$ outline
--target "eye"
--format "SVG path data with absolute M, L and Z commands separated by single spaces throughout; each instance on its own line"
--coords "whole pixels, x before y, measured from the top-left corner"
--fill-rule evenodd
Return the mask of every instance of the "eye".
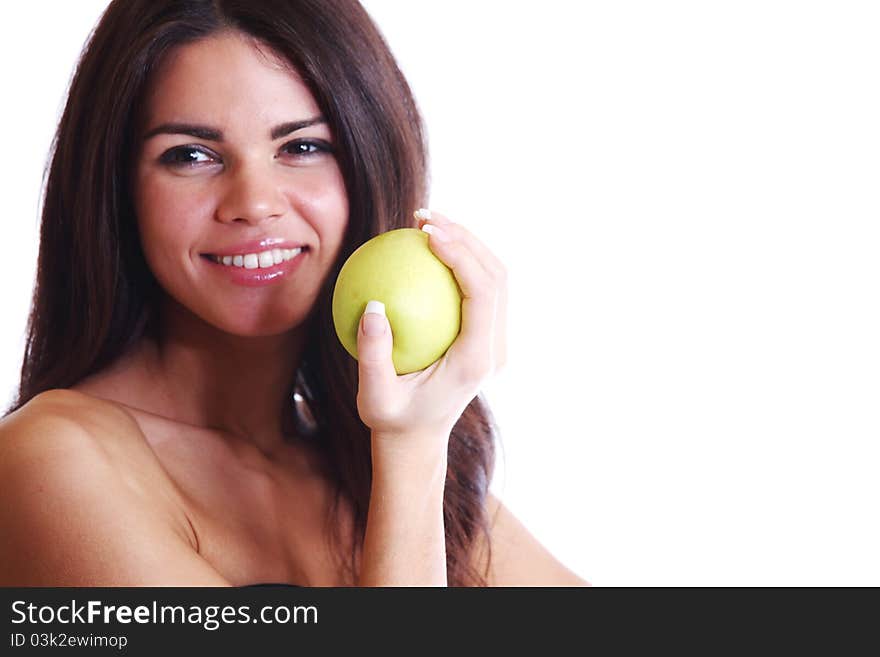
M 283 153 L 298 159 L 303 158 L 309 158 L 323 154 L 332 152 L 332 148 L 329 143 L 319 140 L 295 140 L 285 144 L 281 149 Z
M 160 156 L 160 162 L 173 166 L 179 166 L 186 167 L 201 164 L 209 161 L 216 156 L 208 152 L 201 147 L 189 145 L 171 148 Z

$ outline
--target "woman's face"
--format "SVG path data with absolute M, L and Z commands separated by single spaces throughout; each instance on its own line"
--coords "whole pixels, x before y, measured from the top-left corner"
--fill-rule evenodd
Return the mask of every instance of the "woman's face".
M 164 290 L 179 303 L 205 321 L 229 333 L 248 336 L 277 335 L 297 325 L 307 316 L 339 251 L 348 220 L 348 201 L 340 170 L 333 153 L 333 137 L 310 92 L 298 75 L 264 47 L 257 49 L 249 39 L 234 33 L 226 33 L 172 50 L 157 71 L 149 90 L 134 179 L 134 201 L 145 259 Z

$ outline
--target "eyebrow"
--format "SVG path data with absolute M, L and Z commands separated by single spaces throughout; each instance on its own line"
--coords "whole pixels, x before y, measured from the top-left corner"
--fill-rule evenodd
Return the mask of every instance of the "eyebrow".
M 184 123 L 164 123 L 150 130 L 142 138 L 146 140 L 159 134 L 176 134 L 189 135 L 200 139 L 219 142 L 223 142 L 223 134 L 221 130 L 208 126 Z M 270 139 L 276 140 L 299 130 L 318 124 L 327 123 L 323 116 L 319 116 L 308 119 L 283 123 L 272 128 L 270 132 Z

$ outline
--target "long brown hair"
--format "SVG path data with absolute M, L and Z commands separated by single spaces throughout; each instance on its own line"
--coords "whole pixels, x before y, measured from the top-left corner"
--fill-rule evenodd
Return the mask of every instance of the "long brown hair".
M 18 393 L 5 414 L 12 413 L 42 391 L 69 387 L 109 365 L 155 328 L 161 290 L 143 258 L 129 187 L 129 168 L 136 145 L 134 125 L 152 72 L 171 48 L 229 29 L 245 33 L 285 57 L 302 75 L 332 129 L 350 206 L 349 226 L 340 254 L 324 285 L 311 316 L 306 347 L 298 375 L 316 430 L 313 441 L 326 457 L 337 486 L 332 525 L 343 497 L 354 511 L 354 534 L 349 547 L 336 540 L 352 580 L 356 580 L 357 558 L 364 536 L 371 483 L 370 435 L 356 411 L 357 368 L 332 331 L 331 290 L 342 263 L 357 246 L 381 232 L 412 225 L 411 213 L 427 201 L 427 152 L 420 115 L 410 89 L 377 27 L 357 0 L 114 0 L 107 8 L 80 57 L 53 144 L 44 189 L 38 266 Z M 485 585 L 488 572 L 474 567 L 477 536 L 489 537 L 485 501 L 494 466 L 495 427 L 487 404 L 477 396 L 462 415 L 451 434 L 444 502 L 448 580 L 450 585 Z

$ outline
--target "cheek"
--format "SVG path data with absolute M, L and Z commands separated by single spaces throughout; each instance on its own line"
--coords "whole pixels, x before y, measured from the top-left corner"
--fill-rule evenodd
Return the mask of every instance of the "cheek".
M 150 176 L 146 176 L 139 180 L 138 193 L 135 197 L 135 208 L 142 244 L 151 261 L 159 258 L 171 256 L 173 252 L 185 246 L 206 212 L 210 211 L 211 201 L 193 189 L 187 189 L 187 184 L 170 184 Z M 176 245 L 176 249 L 171 249 L 171 245 Z
M 322 249 L 328 258 L 333 259 L 343 240 L 349 217 L 349 205 L 343 179 L 337 167 L 331 175 L 315 176 L 310 182 L 307 189 L 302 189 L 298 203 L 306 215 L 310 217 L 313 227 L 319 235 Z

